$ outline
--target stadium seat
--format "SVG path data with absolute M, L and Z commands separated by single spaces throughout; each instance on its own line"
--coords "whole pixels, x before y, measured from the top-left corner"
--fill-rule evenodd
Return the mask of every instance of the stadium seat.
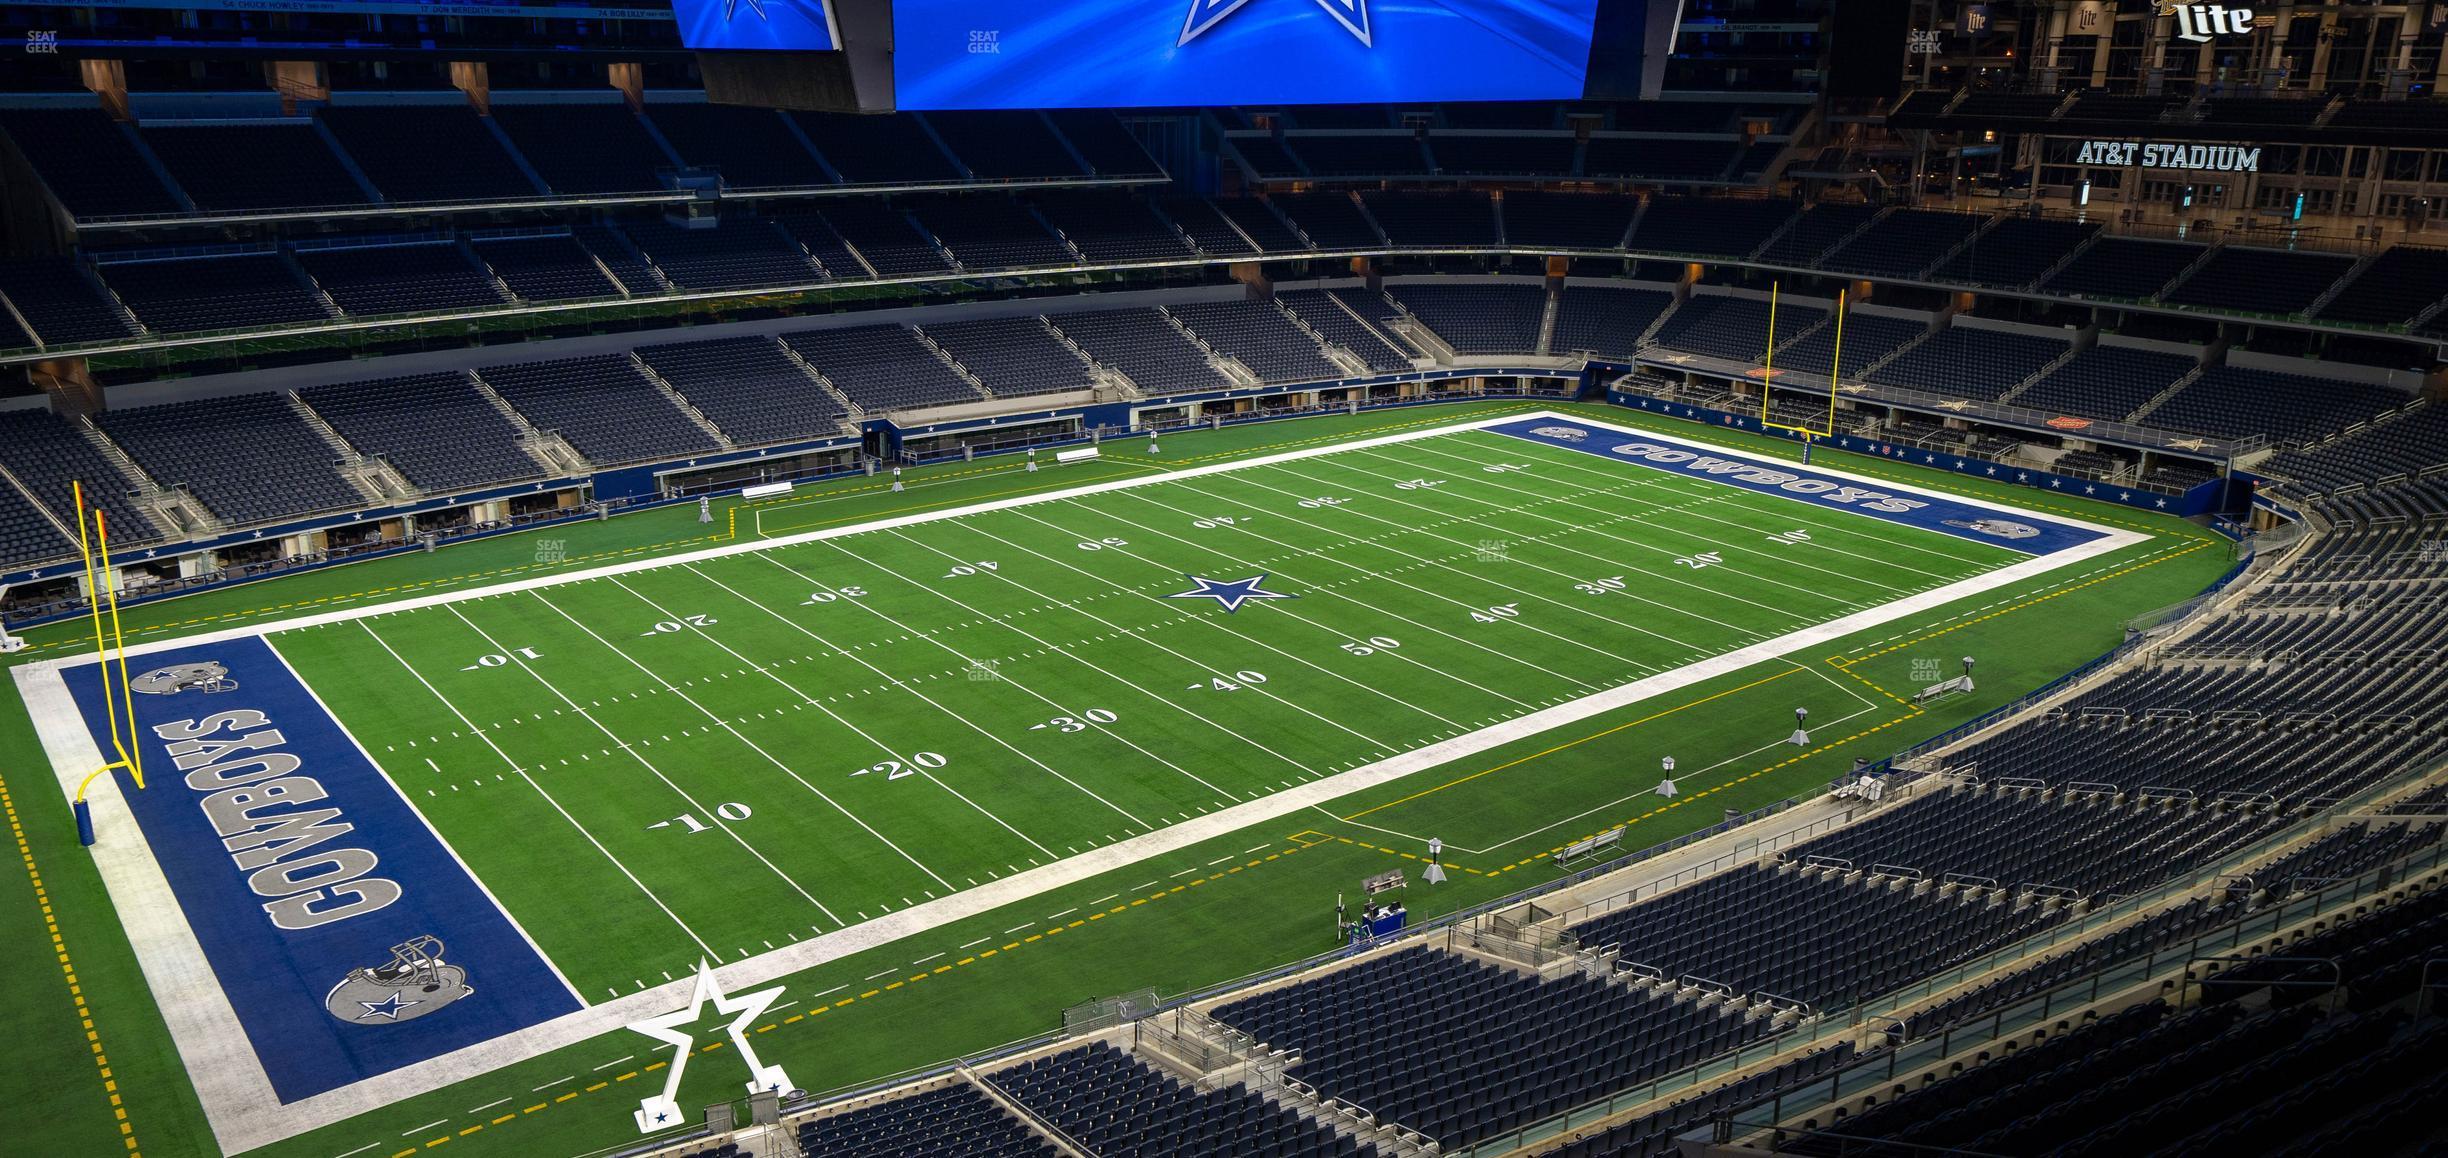
M 382 457 L 414 485 L 429 493 L 446 493 L 542 476 L 544 470 L 519 445 L 520 432 L 484 398 L 463 373 L 439 373 L 335 384 L 302 389 L 298 395 L 357 450 Z
M 537 428 L 557 433 L 596 466 L 608 466 L 642 462 L 713 450 L 718 445 L 650 381 L 634 360 L 618 355 L 598 355 L 577 358 L 483 367 L 478 374 Z
M 236 526 L 365 506 L 368 500 L 335 467 L 340 455 L 293 409 L 286 395 L 249 394 L 109 411 L 96 418 L 101 428 L 159 484 L 189 489 L 217 518 Z M 246 447 L 244 455 L 232 455 L 232 447 Z
M 853 402 L 872 414 L 979 401 L 984 397 L 977 387 L 957 374 L 916 332 L 898 325 L 872 325 L 785 333 L 781 339 Z

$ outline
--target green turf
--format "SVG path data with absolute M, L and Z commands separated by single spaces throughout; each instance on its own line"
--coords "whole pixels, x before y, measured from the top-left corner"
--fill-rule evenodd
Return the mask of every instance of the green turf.
M 591 999 L 661 981 L 707 949 L 725 960 L 998 875 L 1568 696 L 1998 565 L 2008 553 L 1947 539 L 1944 559 L 1905 552 L 1894 528 L 1808 524 L 1823 571 L 1765 538 L 1808 509 L 1663 476 L 1642 478 L 1494 436 L 1468 435 L 1301 462 L 725 559 L 277 635 L 279 645 Z M 1314 810 L 788 979 L 795 1002 L 759 1043 L 810 1089 L 856 1081 L 1047 1029 L 1063 1004 L 1146 985 L 1176 993 L 1330 947 L 1328 896 L 1440 834 L 1453 846 L 1454 883 L 1413 897 L 1424 915 L 1481 902 L 1549 878 L 1546 849 L 1619 822 L 1633 848 L 1801 790 L 2003 700 L 2113 645 L 2123 617 L 2186 597 L 2226 564 L 2213 539 L 2184 524 L 1846 457 L 1840 466 L 2144 529 L 2155 538 L 2095 564 L 1601 716 Z M 451 1152 L 572 1153 L 622 1142 L 645 1072 L 644 1039 L 615 1034 L 272 1147 L 279 1154 L 393 1153 L 448 1136 Z M 42 790 L 31 825 L 54 892 L 73 899 L 111 1001 L 98 1020 L 142 1075 L 133 1108 L 149 1153 L 211 1152 L 115 930 L 41 780 L 12 779 L 21 811 Z M 164 605 L 145 622 L 244 616 L 269 603 L 414 594 L 548 572 L 527 536 Z M 933 472 L 902 496 L 842 487 L 743 514 L 745 535 L 845 524 L 1083 479 L 983 463 Z M 1172 463 L 1465 415 L 1461 407 L 1181 436 L 1166 443 Z M 640 544 L 709 545 L 703 531 L 667 512 L 556 533 L 598 563 Z M 1263 569 L 1302 598 L 1222 612 L 1163 599 L 1186 571 L 1231 578 Z M 1982 655 L 1982 693 L 1919 712 L 1893 699 L 1924 663 Z M 118 1152 L 114 1120 L 97 1110 L 39 1126 L 56 1152 Z M 0 958 L 56 1019 L 70 1001 L 44 954 Z M 1814 750 L 1760 750 L 1800 702 L 1826 725 Z M 674 913 L 668 918 L 540 795 L 551 792 Z M 735 1063 L 694 1067 L 683 1104 L 736 1092 Z M 73 1090 L 99 1087 L 69 1032 L 47 1079 Z M 1642 796 L 1669 750 L 1690 776 L 1678 802 Z M 944 764 L 899 780 L 853 770 L 923 750 Z M 1073 731 L 1029 726 L 1095 708 L 1117 717 Z M 1741 550 L 1787 554 L 1779 567 L 1737 577 Z M 1593 407 L 1592 416 L 1690 435 L 1695 428 Z M 1674 564 L 1707 544 L 1730 559 L 1714 572 Z M 571 702 L 638 746 L 629 758 Z M 460 670 L 526 646 L 540 659 Z M 1096 479 L 1145 473 L 1120 452 Z M 747 803 L 749 818 L 717 827 L 713 811 Z M 27 752 L 22 719 L 12 714 L 6 750 Z M 644 827 L 687 812 L 709 829 Z M 996 659 L 997 679 L 968 679 L 974 659 Z M 854 585 L 866 595 L 802 603 Z M 29 916 L 0 907 L 0 932 Z
M 701 956 L 732 961 L 1778 635 L 1998 568 L 2025 556 L 1981 543 L 1473 431 L 844 536 L 280 632 L 271 640 L 590 1001 L 665 982 Z M 1837 728 L 1882 707 L 1852 682 L 1824 676 L 1787 696 Z M 1174 600 L 1192 574 L 1232 580 L 1263 573 L 1276 594 L 1230 613 L 1213 600 Z M 1496 854 L 1524 840 L 1475 824 L 1456 844 Z

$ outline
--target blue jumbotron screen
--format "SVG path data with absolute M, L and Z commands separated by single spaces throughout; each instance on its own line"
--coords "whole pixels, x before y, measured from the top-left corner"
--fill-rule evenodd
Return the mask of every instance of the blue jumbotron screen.
M 1576 99 L 1583 95 L 1598 0 L 1034 0 L 894 0 L 893 17 L 897 104 L 904 109 L 1139 107 L 1281 103 L 1322 104 L 1421 101 Z
M 691 49 L 821 51 L 841 48 L 829 0 L 671 0 L 684 46 Z

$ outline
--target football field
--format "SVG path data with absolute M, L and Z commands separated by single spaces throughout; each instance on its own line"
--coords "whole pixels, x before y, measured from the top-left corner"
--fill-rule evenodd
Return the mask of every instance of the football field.
M 1357 791 L 1398 804 L 1423 772 L 1515 740 L 2096 558 L 2144 536 L 1577 418 L 1507 416 L 822 530 L 797 531 L 775 510 L 757 541 L 140 648 L 138 712 L 152 785 L 97 800 L 98 820 L 144 836 L 103 845 L 112 893 L 173 899 L 128 923 L 158 993 L 173 955 L 268 963 L 245 978 L 189 970 L 165 1013 L 183 1051 L 226 1063 L 193 1070 L 208 1113 L 248 1120 L 225 1138 L 264 1141 L 617 1026 L 662 1007 L 700 961 L 732 966 L 733 991 L 1266 822 L 1348 819 L 1407 847 L 1432 835 L 1491 858 L 1528 857 L 1582 833 L 1572 813 L 1531 824 L 1334 805 Z M 333 983 L 417 936 L 446 941 L 471 993 L 352 1009 Z M 1873 711 L 1875 696 L 1813 671 L 1814 729 Z M 91 664 L 44 671 L 106 736 Z

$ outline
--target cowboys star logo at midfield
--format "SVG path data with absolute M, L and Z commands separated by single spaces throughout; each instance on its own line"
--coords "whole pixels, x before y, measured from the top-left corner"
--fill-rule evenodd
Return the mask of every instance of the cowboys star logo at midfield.
M 1228 612 L 1236 612 L 1246 601 L 1298 598 L 1290 593 L 1262 590 L 1260 586 L 1268 577 L 1265 573 L 1237 580 L 1219 581 L 1193 575 L 1184 576 L 1197 586 L 1191 590 L 1168 594 L 1167 598 L 1180 599 L 1213 598 Z
M 1185 45 L 1212 28 L 1252 0 L 1193 0 L 1176 46 Z M 1367 0 L 1313 0 L 1365 46 L 1374 47 Z

